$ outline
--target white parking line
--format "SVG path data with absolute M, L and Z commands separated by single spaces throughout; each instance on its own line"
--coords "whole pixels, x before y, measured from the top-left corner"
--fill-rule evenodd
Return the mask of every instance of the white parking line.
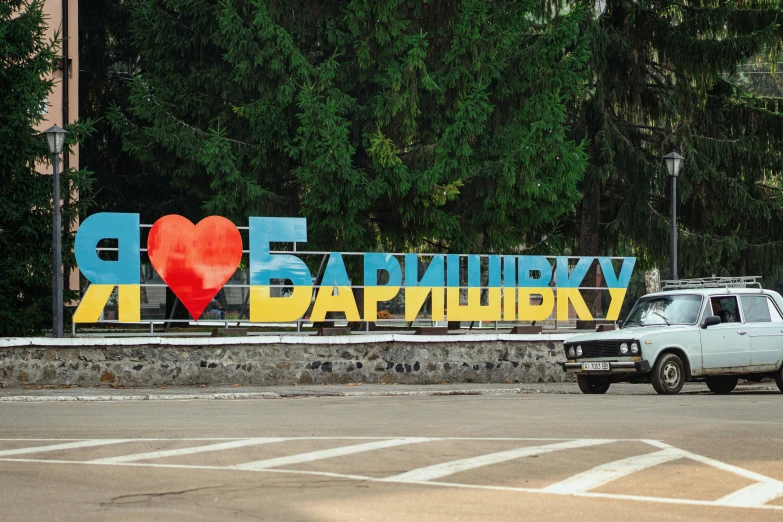
M 685 505 L 773 510 L 783 511 L 783 506 L 767 504 L 783 495 L 783 482 L 755 472 L 680 449 L 659 441 L 640 439 L 558 439 L 503 438 L 351 437 L 314 437 L 275 437 L 204 439 L 187 438 L 175 439 L 105 439 L 89 440 L 67 439 L 12 439 L 34 442 L 59 441 L 63 443 L 0 451 L 0 462 L 23 462 L 27 463 L 81 465 L 100 465 L 191 470 L 237 471 L 309 475 L 338 479 L 385 483 L 393 482 L 416 485 L 540 494 L 570 495 L 575 497 L 609 499 Z M 436 480 L 459 472 L 527 456 L 608 443 L 633 440 L 646 443 L 660 451 L 632 457 L 601 465 L 544 488 L 532 488 L 443 482 Z M 454 440 L 493 441 L 559 441 L 551 444 L 520 448 L 424 467 L 391 477 L 374 477 L 325 471 L 284 469 L 278 467 L 422 442 Z M 755 483 L 716 500 L 703 500 L 592 492 L 597 487 L 635 472 L 678 458 L 689 459 L 750 479 Z M 144 463 L 140 460 L 225 450 L 272 442 L 301 441 L 307 440 L 360 440 L 369 442 L 229 466 L 171 464 L 156 462 Z M 13 457 L 26 454 L 141 441 L 223 441 L 219 443 L 179 449 L 134 454 L 84 461 L 75 460 Z
M 252 470 L 258 470 L 313 461 L 363 452 L 411 444 L 416 443 L 441 440 L 436 438 L 404 438 L 400 439 L 385 440 L 355 445 L 347 446 L 282 457 L 258 461 L 232 466 L 233 469 Z
M 689 499 L 601 493 L 586 492 L 572 494 L 578 497 L 649 502 L 669 504 L 702 506 L 711 507 L 728 507 L 718 504 L 714 501 Z M 454 483 L 433 481 L 410 482 L 422 486 L 432 486 L 462 489 L 472 489 L 498 491 L 537 494 L 554 494 L 541 489 L 518 487 Z M 258 470 L 243 470 L 250 472 L 273 473 L 317 476 L 371 482 L 387 482 L 383 478 L 327 472 L 299 470 L 275 469 L 260 469 Z M 114 464 L 115 466 L 124 467 L 155 468 L 195 470 L 224 471 L 230 471 L 234 468 L 219 466 L 140 463 L 131 462 Z M 92 461 L 45 460 L 38 459 L 11 458 L 4 458 L 0 461 L 51 464 L 84 465 L 102 465 Z M 753 506 L 740 506 L 752 509 L 774 510 L 783 511 L 783 506 L 769 505 L 755 505 Z
M 221 443 L 202 446 L 165 450 L 97 459 L 93 460 L 92 462 L 105 464 L 120 463 L 185 455 L 207 452 L 224 450 L 256 445 L 286 441 L 288 438 L 274 437 L 276 438 L 256 438 L 232 441 Z
M 743 477 L 758 482 L 768 482 L 774 480 L 774 479 L 758 473 L 723 462 L 704 456 L 696 454 L 683 450 L 675 448 L 682 456 L 705 464 Z
M 552 493 L 569 494 L 586 492 L 620 478 L 653 466 L 674 460 L 683 457 L 677 452 L 666 449 L 660 451 L 610 462 L 596 467 L 544 488 L 543 491 Z
M 98 440 L 84 440 L 77 442 L 65 443 L 52 445 L 6 450 L 0 451 L 0 457 L 43 452 L 63 450 L 74 449 L 120 443 L 133 441 L 131 439 L 102 439 Z
M 595 439 L 584 439 L 545 445 L 519 448 L 452 461 L 416 469 L 394 476 L 388 477 L 383 480 L 393 482 L 419 482 L 439 479 L 456 473 L 484 466 L 495 464 L 514 459 L 542 454 L 557 451 L 585 447 L 613 442 L 613 440 Z
M 720 505 L 742 507 L 755 507 L 760 506 L 783 495 L 783 482 L 774 481 L 759 482 L 736 491 L 717 500 L 716 503 Z

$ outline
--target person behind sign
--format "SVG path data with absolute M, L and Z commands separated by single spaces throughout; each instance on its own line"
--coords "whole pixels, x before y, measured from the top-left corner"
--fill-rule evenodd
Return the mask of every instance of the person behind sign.
M 207 307 L 206 313 L 213 316 L 216 319 L 220 320 L 224 319 L 224 310 L 222 306 L 217 299 L 213 298 Z

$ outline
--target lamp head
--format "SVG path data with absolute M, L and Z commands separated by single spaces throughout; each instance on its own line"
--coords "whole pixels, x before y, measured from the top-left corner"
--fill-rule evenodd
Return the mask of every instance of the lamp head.
M 684 158 L 674 151 L 662 157 L 663 158 L 668 172 L 671 177 L 677 177 L 682 165 L 682 161 Z
M 51 154 L 59 154 L 62 152 L 64 144 L 65 136 L 68 132 L 66 130 L 54 124 L 52 127 L 43 132 L 46 137 L 49 148 Z

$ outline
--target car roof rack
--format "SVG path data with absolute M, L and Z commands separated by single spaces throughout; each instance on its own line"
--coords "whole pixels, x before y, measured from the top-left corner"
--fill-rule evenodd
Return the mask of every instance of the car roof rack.
M 662 290 L 691 289 L 698 288 L 756 288 L 761 289 L 761 283 L 758 281 L 762 276 L 743 276 L 739 277 L 716 277 L 692 279 L 669 280 L 661 281 L 662 285 Z

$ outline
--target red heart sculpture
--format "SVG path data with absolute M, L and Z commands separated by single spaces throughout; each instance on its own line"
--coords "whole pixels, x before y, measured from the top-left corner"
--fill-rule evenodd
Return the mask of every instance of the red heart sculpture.
M 215 216 L 205 218 L 195 225 L 185 217 L 178 215 L 167 215 L 157 220 L 151 229 L 148 240 L 148 253 L 151 262 L 156 271 L 177 296 L 195 320 L 199 319 L 207 305 L 234 273 L 238 266 L 242 255 L 242 239 L 236 226 L 226 218 Z

